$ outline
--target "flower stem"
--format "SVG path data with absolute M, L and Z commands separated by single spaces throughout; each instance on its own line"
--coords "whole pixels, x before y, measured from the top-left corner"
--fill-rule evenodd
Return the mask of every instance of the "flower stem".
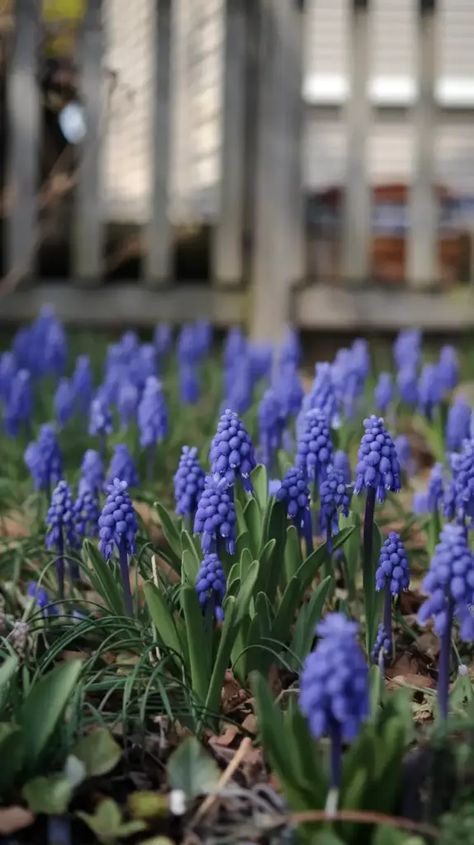
M 373 643 L 375 618 L 375 596 L 374 569 L 372 560 L 373 548 L 373 532 L 376 490 L 373 486 L 368 486 L 367 491 L 363 531 L 363 588 L 365 604 L 365 611 L 367 623 L 367 647 L 370 654 Z
M 156 446 L 152 445 L 148 447 L 147 454 L 147 463 L 146 472 L 148 481 L 152 481 L 153 477 L 155 461 L 155 447 Z
M 124 595 L 126 611 L 128 616 L 133 617 L 133 604 L 130 583 L 130 578 L 127 552 L 124 540 L 122 539 L 119 546 L 119 557 L 120 571 Z
M 330 785 L 332 789 L 339 789 L 341 776 L 342 743 L 341 730 L 339 723 L 333 722 L 330 732 L 331 747 L 330 768 Z
M 392 610 L 392 598 L 390 588 L 390 583 L 388 579 L 386 579 L 384 591 L 384 616 L 383 621 L 385 634 L 389 641 L 389 651 L 386 656 L 388 661 L 392 658 L 393 651 Z
M 56 560 L 56 569 L 58 584 L 58 593 L 60 599 L 64 599 L 64 586 L 65 574 L 64 551 L 64 540 L 63 535 L 61 530 L 58 541 L 58 554 Z
M 444 631 L 441 637 L 441 645 L 438 668 L 438 706 L 440 715 L 443 720 L 446 720 L 448 715 L 449 691 L 449 672 L 451 645 L 451 639 L 453 620 L 453 603 L 451 598 L 448 598 L 447 617 Z
M 313 549 L 312 521 L 311 517 L 311 513 L 309 509 L 305 511 L 303 525 L 303 533 L 305 541 L 306 547 L 307 556 L 312 553 Z

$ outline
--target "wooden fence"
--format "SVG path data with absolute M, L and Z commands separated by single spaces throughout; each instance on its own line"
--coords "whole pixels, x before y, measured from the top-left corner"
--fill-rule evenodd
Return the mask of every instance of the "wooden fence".
M 219 210 L 212 231 L 211 280 L 179 285 L 172 278 L 172 233 L 169 218 L 170 139 L 172 82 L 171 63 L 174 33 L 173 0 L 154 0 L 155 45 L 152 84 L 152 130 L 151 215 L 143 234 L 144 254 L 142 278 L 137 282 L 104 285 L 104 224 L 101 199 L 101 142 L 103 50 L 102 1 L 87 0 L 82 28 L 79 70 L 87 131 L 82 144 L 74 196 L 74 218 L 70 280 L 33 282 L 38 244 L 38 144 L 40 125 L 37 62 L 41 24 L 36 0 L 16 0 L 14 7 L 14 37 L 6 74 L 7 100 L 9 207 L 5 230 L 5 275 L 0 284 L 0 319 L 32 317 L 41 301 L 51 300 L 66 319 L 87 324 L 122 322 L 148 324 L 160 319 L 184 320 L 206 315 L 221 325 L 246 322 L 255 338 L 278 338 L 289 321 L 308 329 L 394 329 L 400 326 L 418 324 L 437 331 L 474 327 L 472 288 L 468 286 L 453 296 L 438 290 L 437 204 L 434 173 L 434 132 L 438 109 L 434 99 L 437 12 L 434 0 L 420 0 L 418 5 L 417 96 L 410 113 L 414 128 L 414 178 L 409 197 L 409 220 L 405 285 L 391 291 L 370 284 L 371 204 L 366 152 L 370 136 L 369 70 L 370 4 L 367 0 L 351 0 L 351 90 L 345 110 L 348 145 L 339 248 L 341 279 L 337 285 L 323 278 L 307 280 L 306 259 L 305 202 L 302 181 L 302 143 L 306 108 L 302 99 L 304 0 L 223 0 L 224 34 L 220 159 Z

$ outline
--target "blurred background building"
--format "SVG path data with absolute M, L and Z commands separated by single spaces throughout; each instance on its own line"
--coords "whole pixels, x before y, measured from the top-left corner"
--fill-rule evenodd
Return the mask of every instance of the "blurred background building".
M 278 335 L 290 319 L 307 327 L 387 327 L 418 322 L 437 329 L 473 326 L 474 217 L 474 2 L 465 0 L 134 0 L 0 0 L 0 154 L 2 229 L 0 318 L 27 316 L 44 297 L 53 298 L 68 319 L 108 321 L 132 318 L 145 323 L 159 316 L 179 320 L 205 314 L 220 322 L 247 321 L 257 336 Z

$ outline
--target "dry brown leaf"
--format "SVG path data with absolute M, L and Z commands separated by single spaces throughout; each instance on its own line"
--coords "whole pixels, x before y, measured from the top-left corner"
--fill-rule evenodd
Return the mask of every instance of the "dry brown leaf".
M 245 718 L 242 724 L 242 728 L 246 731 L 251 734 L 256 735 L 258 729 L 258 725 L 256 717 L 253 713 L 249 713 Z
M 416 644 L 417 649 L 423 654 L 424 654 L 430 658 L 430 660 L 435 660 L 439 653 L 440 647 L 440 638 L 430 631 L 426 631 L 417 639 Z
M 400 686 L 407 686 L 425 689 L 433 689 L 436 685 L 434 681 L 430 676 L 414 673 L 405 673 L 401 675 L 399 674 L 391 678 L 388 683 L 388 688 L 393 689 Z
M 0 809 L 0 835 L 8 835 L 25 828 L 31 825 L 35 819 L 35 815 L 29 810 L 23 807 L 14 804 L 13 806 Z
M 242 706 L 242 704 L 248 700 L 248 694 L 241 686 L 234 676 L 231 670 L 227 670 L 225 676 L 221 696 L 222 709 L 225 714 L 229 714 Z
M 240 733 L 238 726 L 234 725 L 229 725 L 221 736 L 213 736 L 209 739 L 209 743 L 214 746 L 225 747 L 229 747 L 233 743 L 235 739 Z

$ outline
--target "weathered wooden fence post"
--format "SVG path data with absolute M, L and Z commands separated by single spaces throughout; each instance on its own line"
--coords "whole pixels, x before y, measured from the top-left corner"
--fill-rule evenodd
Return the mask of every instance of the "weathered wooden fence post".
M 27 0 L 15 0 L 15 26 L 13 54 L 7 72 L 8 175 L 6 199 L 8 210 L 5 250 L 6 254 L 5 272 L 20 277 L 30 275 L 34 268 L 37 233 L 37 206 L 39 147 L 39 90 L 37 78 L 37 58 L 40 39 L 40 4 Z
M 217 284 L 234 284 L 242 281 L 243 274 L 243 246 L 245 171 L 245 123 L 247 26 L 246 25 L 246 4 L 239 0 L 227 0 L 224 4 L 223 84 L 222 103 L 222 138 L 221 145 L 218 213 L 213 240 L 212 275 Z
M 152 172 L 152 185 L 150 219 L 147 229 L 147 238 L 145 262 L 145 276 L 147 283 L 153 286 L 159 286 L 169 281 L 171 273 L 171 233 L 169 217 L 169 188 L 171 117 L 171 45 L 173 29 L 172 0 L 155 0 L 155 31 L 152 85 L 152 147 L 153 151 Z
M 417 52 L 417 100 L 413 111 L 414 131 L 414 158 L 413 181 L 410 198 L 409 211 L 409 232 L 407 250 L 407 275 L 410 286 L 416 288 L 423 288 L 431 286 L 438 280 L 437 239 L 437 229 L 438 209 L 434 181 L 434 160 L 436 117 L 436 107 L 434 93 L 436 54 L 436 0 L 420 0 L 418 45 Z
M 370 123 L 370 108 L 367 89 L 369 69 L 369 0 L 351 0 L 352 8 L 350 28 L 351 44 L 349 69 L 350 91 L 346 110 L 347 132 L 347 158 L 342 215 L 341 250 L 342 257 L 341 272 L 344 279 L 353 283 L 362 283 L 368 280 L 371 227 L 371 207 L 367 163 L 367 142 Z
M 103 50 L 102 0 L 88 0 L 82 34 L 80 72 L 80 87 L 84 105 L 84 114 L 86 133 L 81 145 L 76 194 L 75 222 L 73 235 L 72 252 L 73 274 L 78 281 L 90 285 L 99 285 L 102 270 L 103 232 L 103 215 L 101 182 L 103 138 L 103 84 L 104 78 L 102 70 Z
M 293 274 L 298 263 L 296 256 L 302 242 L 295 235 L 294 221 L 295 203 L 290 191 L 293 170 L 292 163 L 295 147 L 300 151 L 301 123 L 292 121 L 291 117 L 295 112 L 294 98 L 301 97 L 301 91 L 295 91 L 294 80 L 301 71 L 293 65 L 302 63 L 302 52 L 293 49 L 300 37 L 295 31 L 301 26 L 301 4 L 292 0 L 284 4 L 278 0 L 260 0 L 260 40 L 258 65 L 257 146 L 255 176 L 256 184 L 255 209 L 255 226 L 251 278 L 252 288 L 250 322 L 251 333 L 255 338 L 276 341 L 281 339 L 290 316 L 290 297 Z M 289 73 L 293 82 L 288 84 Z

